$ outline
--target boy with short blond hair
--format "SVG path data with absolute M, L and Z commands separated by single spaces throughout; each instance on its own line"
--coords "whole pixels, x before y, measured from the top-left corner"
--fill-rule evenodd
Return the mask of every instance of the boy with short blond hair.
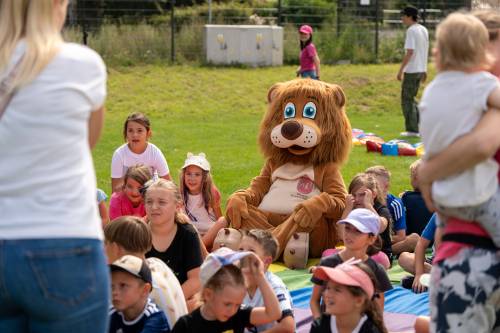
M 380 188 L 386 198 L 387 206 L 391 214 L 393 222 L 391 230 L 393 231 L 392 240 L 392 250 L 394 254 L 399 254 L 405 251 L 409 252 L 413 252 L 419 237 L 417 234 L 411 234 L 407 236 L 406 213 L 405 208 L 401 199 L 389 193 L 391 173 L 383 165 L 379 165 L 373 166 L 365 170 L 365 173 L 372 175 L 376 178 Z
M 292 301 L 288 290 L 282 280 L 274 274 L 267 270 L 275 258 L 278 252 L 278 242 L 270 231 L 258 229 L 252 229 L 246 233 L 243 237 L 240 244 L 240 251 L 249 251 L 253 252 L 261 259 L 264 264 L 266 279 L 271 286 L 278 299 L 282 313 L 281 319 L 274 323 L 246 329 L 246 333 L 261 332 L 295 332 L 295 323 L 293 315 Z M 263 306 L 263 298 L 254 280 L 245 274 L 247 289 L 247 293 L 242 304 L 253 306 Z
M 152 243 L 152 235 L 148 226 L 139 217 L 131 216 L 122 216 L 112 221 L 106 225 L 104 229 L 105 241 L 105 247 L 109 264 L 125 255 L 133 255 L 140 258 L 145 259 L 145 253 L 151 249 Z M 164 262 L 157 258 L 148 258 L 146 260 L 152 273 L 153 281 L 153 289 L 151 293 L 151 298 L 166 314 L 170 327 L 173 327 L 178 318 L 187 314 L 187 307 L 180 283 L 170 268 Z
M 161 333 L 170 332 L 170 328 L 165 314 L 149 297 L 152 287 L 152 277 L 151 272 L 145 260 L 135 256 L 130 255 L 126 255 L 110 264 L 111 276 L 111 282 L 112 300 L 113 306 L 110 312 L 110 320 L 109 333 Z

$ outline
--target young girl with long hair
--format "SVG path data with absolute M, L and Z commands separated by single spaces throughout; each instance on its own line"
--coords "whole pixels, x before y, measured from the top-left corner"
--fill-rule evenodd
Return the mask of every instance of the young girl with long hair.
M 188 153 L 180 175 L 180 189 L 184 202 L 186 213 L 202 238 L 205 247 L 209 249 L 211 248 L 219 230 L 227 226 L 226 220 L 222 215 L 220 204 L 221 195 L 214 183 L 210 172 L 211 167 L 204 153 L 196 155 Z
M 308 25 L 303 25 L 299 28 L 299 32 L 300 48 L 301 49 L 300 56 L 300 65 L 297 71 L 297 76 L 301 76 L 303 78 L 310 78 L 318 80 L 320 79 L 320 60 L 315 47 L 312 41 L 313 29 Z
M 392 286 L 384 268 L 369 256 L 369 248 L 373 246 L 378 240 L 378 234 L 380 227 L 380 220 L 377 214 L 365 208 L 356 208 L 350 212 L 346 218 L 337 223 L 343 226 L 343 236 L 344 248 L 338 252 L 326 257 L 322 258 L 319 265 L 325 267 L 334 267 L 353 258 L 360 260 L 370 267 L 376 278 L 376 291 L 380 308 L 383 310 L 384 302 L 383 292 L 392 289 Z M 324 290 L 324 286 L 321 280 L 313 276 L 311 280 L 314 284 L 310 303 L 311 310 L 314 318 L 318 318 L 321 313 L 321 297 Z
M 196 230 L 190 223 L 186 215 L 182 213 L 183 204 L 180 192 L 178 188 L 172 181 L 168 181 L 164 179 L 159 179 L 146 185 L 145 198 L 145 204 L 148 221 L 152 234 L 152 247 L 150 251 L 146 253 L 146 257 L 157 257 L 167 264 L 172 270 L 181 284 L 189 308 L 193 297 L 198 291 L 200 287 L 200 282 L 199 273 L 202 262 L 201 241 Z
M 348 189 L 348 194 L 346 198 L 346 206 L 341 218 L 345 218 L 353 209 L 360 208 L 365 208 L 379 215 L 381 225 L 380 236 L 382 240 L 381 251 L 374 255 L 374 260 L 378 262 L 387 269 L 391 266 L 392 260 L 392 243 L 391 239 L 392 219 L 390 212 L 386 205 L 386 201 L 382 191 L 380 189 L 377 180 L 374 176 L 364 173 L 360 173 L 355 176 L 350 183 Z
M 110 219 L 113 220 L 116 218 L 127 215 L 141 217 L 145 217 L 146 215 L 143 198 L 141 191 L 145 183 L 151 179 L 152 177 L 149 167 L 142 165 L 129 167 L 125 174 L 122 191 L 113 193 L 110 200 L 109 211 Z
M 162 152 L 159 148 L 149 141 L 152 135 L 150 120 L 142 113 L 137 112 L 129 115 L 124 123 L 123 132 L 124 138 L 127 142 L 116 149 L 112 157 L 111 170 L 111 174 L 112 192 L 121 191 L 123 182 L 123 178 L 129 167 L 142 164 L 149 167 L 153 175 L 156 173 L 159 177 L 167 180 L 171 179 L 167 162 Z
M 387 331 L 383 321 L 382 309 L 374 302 L 375 290 L 375 279 L 369 267 L 355 260 L 338 265 L 334 268 L 328 267 L 318 267 L 314 273 L 314 277 L 325 282 L 326 286 L 324 293 L 325 306 L 326 310 L 321 316 L 313 322 L 310 332 L 314 333 L 349 332 L 367 333 L 386 333 Z
M 0 250 L 2 254 L 0 305 L 0 332 L 88 332 L 105 333 L 107 323 L 110 289 L 109 275 L 102 240 L 102 225 L 97 208 L 95 175 L 91 152 L 98 140 L 102 129 L 106 91 L 106 67 L 98 54 L 85 46 L 64 42 L 61 33 L 67 14 L 68 0 L 1 0 L 0 5 L 0 121 Z
M 227 248 L 221 248 L 208 255 L 201 268 L 202 289 L 201 294 L 201 306 L 188 315 L 181 317 L 175 325 L 172 332 L 177 333 L 196 333 L 200 332 L 209 333 L 219 333 L 226 332 L 243 333 L 246 327 L 266 324 L 279 319 L 281 315 L 281 311 L 277 298 L 265 277 L 264 266 L 261 260 L 252 252 L 235 252 Z M 257 281 L 264 301 L 264 307 L 249 307 L 242 304 L 246 291 L 244 276 L 242 270 Z M 241 264 L 241 268 L 235 265 L 238 260 Z

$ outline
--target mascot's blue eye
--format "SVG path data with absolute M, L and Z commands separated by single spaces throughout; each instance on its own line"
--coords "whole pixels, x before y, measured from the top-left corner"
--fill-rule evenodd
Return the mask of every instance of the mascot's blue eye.
M 296 112 L 295 109 L 295 105 L 292 103 L 287 103 L 284 110 L 284 118 L 286 119 L 295 117 Z
M 304 106 L 303 113 L 303 117 L 307 118 L 314 119 L 316 115 L 316 106 L 313 102 L 309 102 Z

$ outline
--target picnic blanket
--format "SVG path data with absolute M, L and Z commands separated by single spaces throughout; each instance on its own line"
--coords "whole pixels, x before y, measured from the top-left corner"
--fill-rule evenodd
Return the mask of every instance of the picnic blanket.
M 415 294 L 411 291 L 403 288 L 399 286 L 400 281 L 403 276 L 407 275 L 399 265 L 395 264 L 388 272 L 389 277 L 395 289 L 385 292 L 384 320 L 389 332 L 414 332 L 413 327 L 416 317 L 420 315 L 429 315 L 429 303 L 428 293 Z M 298 333 L 302 333 L 309 332 L 310 325 L 312 321 L 312 317 L 309 305 L 309 301 L 312 291 L 311 275 L 309 269 L 297 270 L 291 270 L 287 268 L 281 263 L 275 263 L 270 266 L 269 270 L 279 276 L 289 288 L 293 302 L 295 319 Z M 319 259 L 311 259 L 308 263 L 308 267 L 319 264 Z

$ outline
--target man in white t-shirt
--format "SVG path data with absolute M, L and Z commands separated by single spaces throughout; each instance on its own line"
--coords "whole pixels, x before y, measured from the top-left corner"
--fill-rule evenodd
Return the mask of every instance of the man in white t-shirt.
M 428 54 L 429 42 L 428 32 L 426 28 L 417 22 L 418 18 L 418 9 L 412 6 L 407 6 L 401 12 L 401 19 L 403 24 L 408 27 L 406 34 L 405 47 L 406 52 L 397 75 L 397 79 L 402 82 L 401 104 L 403 113 L 405 120 L 405 132 L 400 133 L 403 136 L 419 136 L 419 132 L 418 128 L 419 118 L 417 104 L 415 100 L 421 82 L 424 82 L 426 78 Z

